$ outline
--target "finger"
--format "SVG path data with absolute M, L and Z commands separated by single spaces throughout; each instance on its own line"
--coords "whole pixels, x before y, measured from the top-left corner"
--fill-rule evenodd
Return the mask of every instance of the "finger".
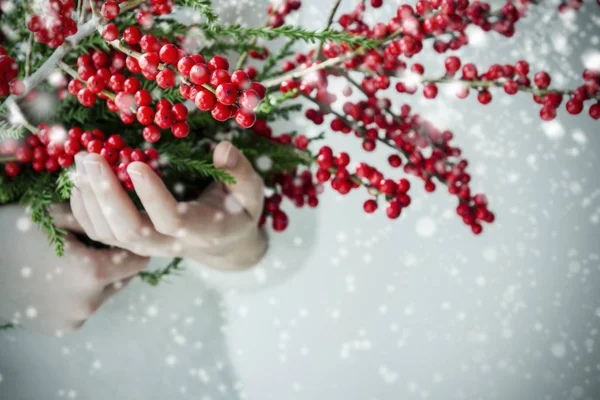
M 88 154 L 83 160 L 86 172 L 89 179 L 89 184 L 101 211 L 110 229 L 118 242 L 131 243 L 140 237 L 142 225 L 142 219 L 140 214 L 104 158 L 97 154 Z
M 84 205 L 81 193 L 78 188 L 73 188 L 71 195 L 70 202 L 71 208 L 73 215 L 77 222 L 83 229 L 87 236 L 94 240 L 97 236 L 92 223 L 88 215 Z
M 81 152 L 76 155 L 75 158 L 77 174 L 77 186 L 80 191 L 84 207 L 93 226 L 93 229 L 96 235 L 95 239 L 103 242 L 110 243 L 114 242 L 115 238 L 101 209 L 91 185 L 90 179 L 96 179 L 88 175 L 84 163 L 84 159 L 87 153 Z
M 127 170 L 132 180 L 136 192 L 142 203 L 156 230 L 165 235 L 176 236 L 182 227 L 182 216 L 178 209 L 178 204 L 161 179 L 149 166 L 141 162 L 134 162 L 129 165 Z
M 69 204 L 65 203 L 63 204 L 54 204 L 50 209 L 50 214 L 52 217 L 56 226 L 62 228 L 75 232 L 83 233 L 86 231 L 77 220 L 73 213 Z
M 235 199 L 250 215 L 254 220 L 258 220 L 262 212 L 264 191 L 264 184 L 262 179 L 254 169 L 252 165 L 244 155 L 237 148 L 227 141 L 222 141 L 216 146 L 213 156 L 213 160 L 215 167 L 223 169 L 235 178 L 236 183 L 232 184 L 226 184 L 228 189 Z
M 123 249 L 118 248 L 104 249 L 96 249 L 88 247 L 72 238 L 69 242 L 69 255 L 73 257 L 80 262 L 87 264 L 94 277 L 94 281 L 99 281 L 105 284 L 118 281 L 134 275 L 147 267 L 150 259 L 149 257 L 140 256 Z

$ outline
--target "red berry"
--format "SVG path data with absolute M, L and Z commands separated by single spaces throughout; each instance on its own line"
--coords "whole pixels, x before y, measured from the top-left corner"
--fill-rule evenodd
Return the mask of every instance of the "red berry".
M 550 105 L 551 106 L 545 105 L 540 111 L 540 116 L 542 120 L 547 121 L 553 120 L 556 116 L 556 108 Z
M 365 212 L 369 213 L 373 213 L 378 207 L 378 205 L 376 201 L 372 199 L 368 199 L 370 200 L 365 201 L 363 205 L 363 208 Z
M 571 114 L 576 115 L 582 112 L 583 108 L 583 104 L 584 103 L 579 100 L 573 98 L 566 103 L 566 107 L 567 111 Z
M 177 64 L 177 68 L 180 73 L 185 76 L 189 76 L 191 68 L 196 64 L 196 62 L 192 57 L 188 56 L 187 56 L 180 59 Z
M 259 96 L 262 101 L 266 95 L 266 90 L 264 86 L 261 83 L 257 82 L 253 82 L 250 84 L 250 88 L 256 92 Z
M 94 105 L 96 100 L 96 94 L 95 94 L 88 89 L 84 88 L 79 91 L 77 95 L 78 100 L 82 105 L 86 107 L 90 107 Z
M 433 83 L 428 83 L 424 86 L 423 91 L 425 98 L 432 99 L 436 97 L 438 92 L 437 86 Z
M 229 83 L 230 81 L 230 76 L 228 72 L 226 70 L 222 69 L 217 69 L 212 72 L 210 78 L 209 83 L 214 87 L 216 87 L 223 83 Z
M 272 220 L 272 226 L 275 231 L 279 232 L 283 231 L 287 228 L 288 224 L 288 219 L 287 214 L 280 210 L 277 210 L 272 213 L 273 222 Z
M 143 125 L 148 125 L 152 123 L 154 119 L 155 112 L 153 111 L 155 110 L 148 106 L 142 106 L 137 109 L 136 113 L 137 121 Z
M 169 64 L 173 64 L 178 61 L 178 58 L 179 50 L 175 45 L 171 44 L 164 44 L 160 49 L 159 54 L 161 61 L 162 61 Z
M 159 72 L 156 78 L 156 81 L 159 87 L 166 89 L 170 88 L 175 85 L 176 76 L 174 72 L 170 69 L 167 68 Z
M 164 108 L 157 111 L 154 117 L 154 123 L 160 127 L 161 129 L 165 129 L 170 128 L 173 124 L 174 120 L 174 116 L 169 108 Z
M 108 0 L 103 4 L 101 9 L 101 13 L 103 17 L 109 20 L 112 20 L 116 18 L 119 14 L 120 10 L 119 6 L 117 2 L 113 0 Z
M 206 65 L 202 64 L 197 64 L 192 67 L 191 68 L 189 73 L 190 81 L 195 84 L 199 85 L 203 85 L 209 82 L 210 76 L 210 70 Z
M 230 81 L 233 84 L 237 86 L 238 90 L 242 91 L 248 89 L 250 86 L 250 79 L 247 73 L 239 70 L 234 72 L 231 76 Z
M 464 65 L 462 70 L 463 78 L 467 80 L 472 80 L 476 78 L 477 76 L 477 69 L 475 65 L 470 63 Z
M 512 95 L 517 93 L 519 89 L 519 87 L 518 83 L 513 80 L 509 79 L 507 80 L 506 80 L 503 86 L 504 90 L 507 94 Z
M 256 120 L 256 114 L 251 110 L 241 108 L 236 111 L 235 116 L 235 122 L 243 128 L 249 128 L 253 126 Z
M 141 70 L 150 73 L 157 73 L 158 69 L 158 66 L 160 62 L 160 58 L 158 54 L 154 52 L 149 52 L 151 53 L 146 53 L 142 55 L 139 59 L 139 66 Z
M 181 103 L 176 103 L 171 109 L 176 121 L 185 121 L 187 118 L 188 114 L 188 110 L 185 105 Z
M 237 100 L 238 95 L 238 91 L 237 86 L 231 83 L 224 83 L 217 86 L 216 91 L 216 96 L 218 101 L 226 105 L 230 105 L 234 104 Z
M 92 140 L 87 144 L 86 148 L 89 153 L 94 153 L 99 154 L 104 146 L 102 141 L 100 140 Z
M 455 56 L 451 56 L 445 59 L 445 67 L 448 74 L 452 75 L 456 73 L 460 68 L 461 64 L 461 62 L 459 58 Z
M 135 103 L 139 106 L 149 106 L 152 102 L 152 97 L 150 93 L 146 90 L 138 90 L 135 94 L 134 99 Z
M 484 89 L 480 91 L 478 95 L 478 100 L 481 104 L 485 105 L 490 103 L 492 99 L 492 95 L 491 94 L 487 89 Z
M 142 34 L 139 28 L 135 26 L 129 26 L 124 30 L 123 34 L 123 38 L 125 42 L 131 45 L 134 45 L 139 43 L 142 37 Z
M 108 144 L 105 144 L 101 151 L 100 150 L 100 155 L 109 163 L 107 164 L 113 165 L 117 163 L 118 159 L 118 151 Z
M 119 150 L 123 149 L 125 146 L 125 142 L 121 136 L 117 134 L 113 134 L 108 138 L 107 143 L 113 147 L 114 149 Z
M 125 80 L 123 84 L 123 91 L 127 93 L 133 95 L 138 91 L 139 91 L 141 87 L 141 83 L 138 79 L 134 77 L 130 77 Z
M 521 61 L 523 60 L 519 61 L 515 64 L 515 73 L 519 75 L 525 76 L 528 75 L 529 71 L 529 64 L 525 61 Z
M 393 154 L 388 157 L 388 161 L 391 166 L 395 168 L 400 167 L 402 163 L 401 158 L 397 155 Z
M 5 166 L 4 170 L 7 176 L 10 177 L 15 177 L 19 175 L 21 171 L 21 168 L 19 164 L 15 162 L 8 162 Z
M 144 34 L 140 40 L 140 46 L 142 50 L 146 53 L 158 53 L 160 50 L 161 46 L 158 40 L 154 35 L 150 34 Z
M 589 110 L 589 114 L 591 118 L 596 119 L 594 120 L 600 119 L 600 103 L 595 103 L 597 104 L 592 105 Z
M 25 146 L 21 146 L 16 149 L 15 155 L 16 159 L 20 162 L 26 163 L 31 161 L 33 158 L 33 153 L 31 149 L 29 147 Z
M 143 136 L 145 140 L 151 143 L 157 142 L 160 138 L 161 137 L 161 133 L 159 127 L 155 125 L 149 125 L 144 128 L 142 132 L 142 136 Z M 132 154 L 132 160 L 133 158 L 133 152 Z
M 550 84 L 551 80 L 550 76 L 545 72 L 543 71 L 538 71 L 534 76 L 534 82 L 536 86 L 542 89 L 543 89 L 547 88 Z
M 391 219 L 395 219 L 399 217 L 401 213 L 401 206 L 399 202 L 395 200 L 391 200 L 387 205 L 386 208 L 386 212 L 387 216 Z
M 230 118 L 232 114 L 232 107 L 229 105 L 227 105 L 217 102 L 215 106 L 211 109 L 211 114 L 215 120 L 222 122 Z
M 133 97 L 131 94 L 124 92 L 119 92 L 115 97 L 114 101 L 119 110 L 126 111 L 124 110 L 129 110 L 130 108 L 133 104 Z
M 91 77 L 87 80 L 87 87 L 92 93 L 97 94 L 101 92 L 104 88 L 106 81 L 102 78 L 96 75 Z
M 218 69 L 222 69 L 227 71 L 229 68 L 229 64 L 227 59 L 221 56 L 214 56 L 208 63 L 208 68 L 212 71 L 214 71 Z
M 186 122 L 179 122 L 175 124 L 174 124 L 172 128 L 172 134 L 177 138 L 182 138 L 186 137 L 189 133 L 190 129 L 189 124 Z
M 57 157 L 57 161 L 60 166 L 60 167 L 65 168 L 70 166 L 74 164 L 74 159 L 73 155 L 67 154 L 62 154 Z
M 335 165 L 340 168 L 344 168 L 349 164 L 350 158 L 348 154 L 344 152 L 340 152 L 335 158 Z
M 260 102 L 260 97 L 256 91 L 252 89 L 249 89 L 242 92 L 239 98 L 239 104 L 241 108 L 252 110 L 256 109 L 256 108 Z
M 216 98 L 214 94 L 207 90 L 202 88 L 197 94 L 194 100 L 195 104 L 197 108 L 203 111 L 208 111 L 212 109 L 216 102 Z

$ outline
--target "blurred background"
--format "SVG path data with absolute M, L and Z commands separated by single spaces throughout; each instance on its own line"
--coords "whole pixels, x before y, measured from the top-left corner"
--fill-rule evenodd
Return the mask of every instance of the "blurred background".
M 186 273 L 155 289 L 137 281 L 106 305 L 79 332 L 55 339 L 20 330 L 0 333 L 0 400 L 60 399 L 351 399 L 600 399 L 600 125 L 585 113 L 575 117 L 561 109 L 555 121 L 541 122 L 538 107 L 528 94 L 509 96 L 496 89 L 492 103 L 482 107 L 473 94 L 463 101 L 441 87 L 437 100 L 391 93 L 395 108 L 406 102 L 440 128 L 451 130 L 470 163 L 473 190 L 486 193 L 497 220 L 476 238 L 455 214 L 456 203 L 442 187 L 427 195 L 419 182 L 413 179 L 412 204 L 397 221 L 389 221 L 382 211 L 368 216 L 361 210 L 365 195 L 359 190 L 343 197 L 327 188 L 316 210 L 287 208 L 291 226 L 282 234 L 271 233 L 270 252 L 256 268 L 241 274 L 222 274 L 188 263 Z M 486 68 L 492 64 L 529 60 L 533 70 L 548 70 L 556 88 L 571 88 L 580 85 L 584 66 L 600 68 L 600 6 L 588 0 L 580 13 L 557 14 L 557 1 L 545 1 L 517 24 L 517 33 L 511 39 L 469 28 L 470 45 L 455 53 L 464 61 Z M 266 2 L 214 1 L 218 13 L 229 20 L 255 26 L 264 22 Z M 303 0 L 302 8 L 287 21 L 312 29 L 324 27 L 332 0 Z M 382 167 L 389 154 L 385 148 L 365 155 L 358 140 L 329 134 L 327 141 L 336 151 L 349 151 L 353 161 L 371 161 Z M 444 57 L 427 48 L 414 60 L 423 63 L 430 75 L 442 74 Z M 323 130 L 299 116 L 278 126 L 281 132 L 294 129 L 313 136 Z M 371 21 L 389 18 L 401 2 L 385 0 L 383 8 L 369 13 Z M 354 2 L 346 1 L 337 14 L 350 10 Z

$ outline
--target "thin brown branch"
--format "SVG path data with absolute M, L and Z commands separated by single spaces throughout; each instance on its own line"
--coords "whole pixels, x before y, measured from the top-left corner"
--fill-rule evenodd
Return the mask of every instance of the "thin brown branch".
M 341 0 L 334 0 L 335 2 L 330 12 L 326 26 L 323 30 L 328 30 L 331 26 L 336 13 L 341 3 Z M 320 60 L 323 47 L 325 42 L 323 41 L 322 40 L 319 44 L 317 51 L 315 54 L 315 60 Z

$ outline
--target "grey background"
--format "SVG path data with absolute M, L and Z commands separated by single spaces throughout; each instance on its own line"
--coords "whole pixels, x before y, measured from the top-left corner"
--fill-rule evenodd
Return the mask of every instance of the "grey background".
M 256 269 L 240 274 L 219 274 L 191 264 L 185 275 L 155 289 L 137 282 L 99 311 L 80 332 L 60 338 L 47 338 L 21 330 L 0 334 L 0 399 L 20 400 L 66 398 L 91 399 L 364 399 L 599 399 L 600 259 L 600 175 L 598 122 L 585 115 L 574 117 L 561 110 L 556 121 L 543 124 L 537 115 L 539 107 L 526 95 L 509 96 L 499 93 L 488 107 L 479 105 L 473 95 L 462 101 L 442 92 L 434 102 L 419 96 L 394 95 L 395 107 L 406 101 L 440 127 L 452 130 L 471 163 L 472 188 L 487 193 L 498 221 L 475 238 L 454 214 L 455 202 L 442 188 L 429 196 L 416 183 L 412 191 L 413 203 L 397 221 L 390 222 L 381 211 L 370 217 L 361 212 L 365 194 L 358 191 L 342 198 L 327 189 L 317 210 L 290 210 L 291 227 L 283 234 L 271 234 L 271 251 Z M 534 8 L 512 39 L 469 31 L 473 46 L 459 51 L 459 56 L 484 68 L 494 62 L 513 63 L 522 58 L 532 61 L 533 69 L 546 68 L 559 88 L 578 85 L 584 61 L 600 54 L 600 7 L 587 0 L 582 13 L 558 17 L 553 2 Z M 309 28 L 322 27 L 331 2 L 306 1 L 294 19 Z M 262 20 L 264 5 L 219 1 L 219 8 L 249 24 Z M 368 157 L 361 150 L 359 140 L 332 135 L 328 140 L 336 151 L 349 150 L 354 160 L 384 160 L 388 154 L 383 148 Z M 433 76 L 442 72 L 443 59 L 428 51 L 417 58 Z M 298 129 L 310 134 L 319 132 L 300 117 L 280 129 Z M 397 1 L 377 13 L 389 17 Z

